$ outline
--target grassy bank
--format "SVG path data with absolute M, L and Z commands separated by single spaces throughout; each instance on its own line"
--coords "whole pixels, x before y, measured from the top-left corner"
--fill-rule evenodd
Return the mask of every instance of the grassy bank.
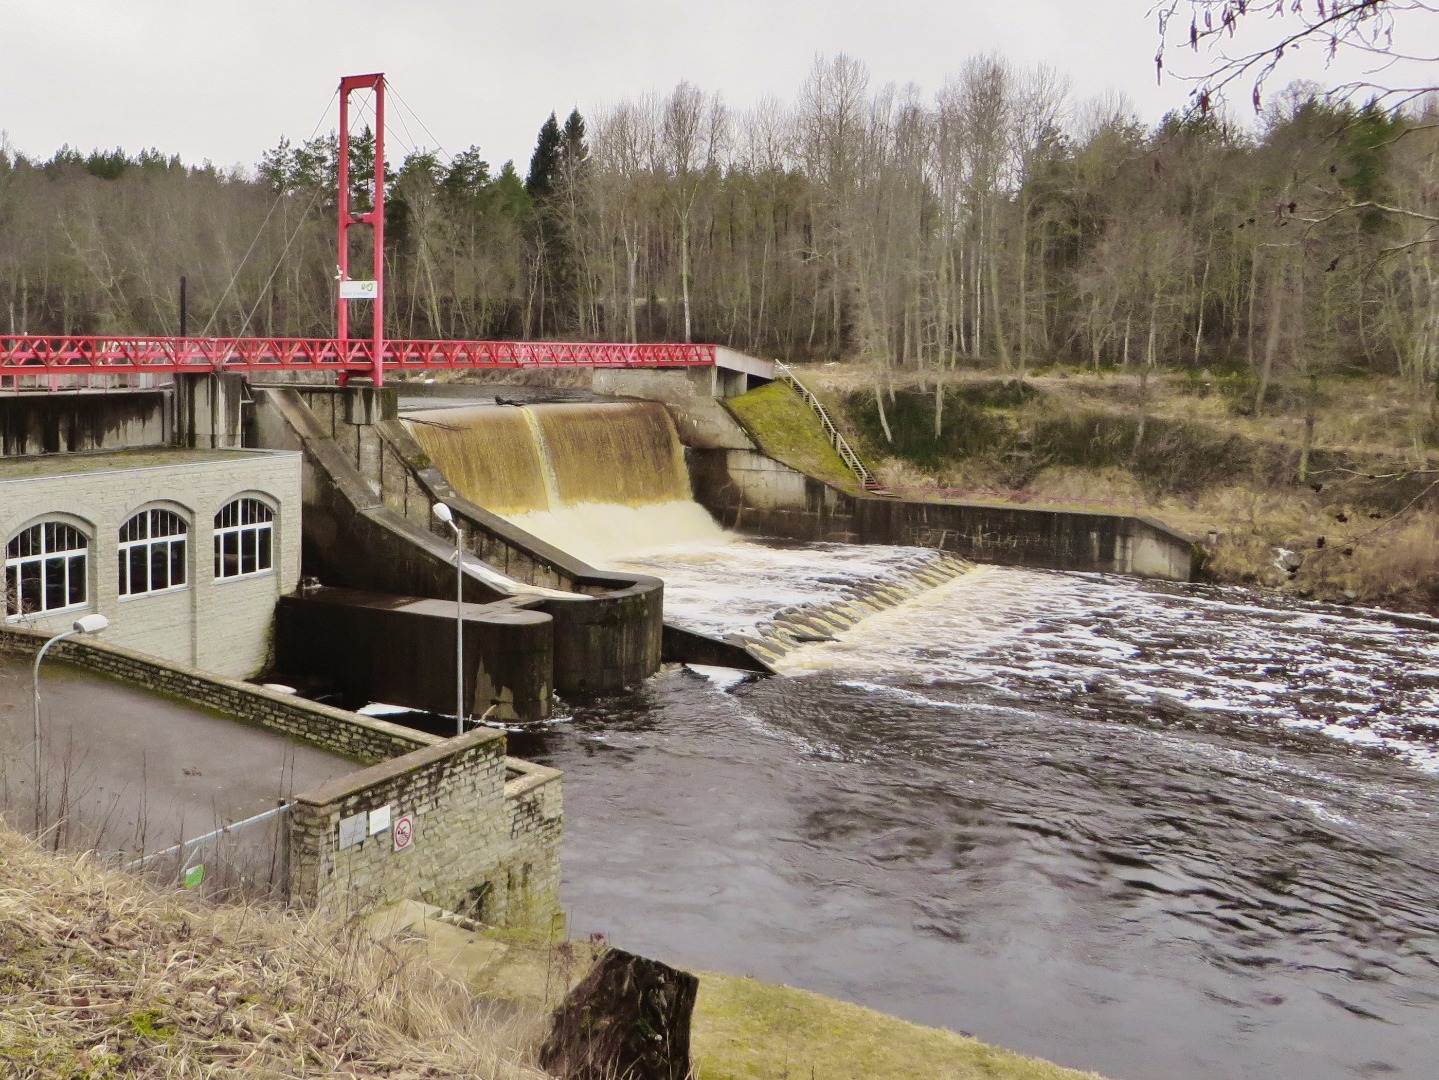
M 995 1048 L 951 1032 L 917 1025 L 861 1007 L 792 988 L 723 975 L 702 975 L 694 1029 L 694 1048 L 699 1080 L 798 1080 L 812 1077 L 833 1080 L 980 1080 L 985 1077 L 1018 1080 L 1094 1080 L 1095 1074 L 1077 1072 Z
M 853 490 L 858 486 L 855 477 L 828 439 L 815 413 L 783 382 L 773 382 L 730 400 L 727 404 L 733 414 L 757 441 L 772 456 L 793 468 L 845 489 Z
M 0 822 L 0 1058 L 5 1076 L 25 1080 L 107 1080 L 192 1077 L 219 1080 L 287 1080 L 304 1077 L 543 1080 L 534 1062 L 551 1010 L 593 962 L 601 943 L 558 941 L 516 933 L 471 932 L 434 920 L 378 925 L 375 918 L 343 920 L 262 907 L 207 906 L 190 896 L 156 892 L 138 879 L 104 869 L 90 858 L 48 855 Z M 1081 1080 L 1079 1074 L 802 991 L 723 976 L 703 975 L 693 1030 L 698 1080 L 983 1077 L 993 1080 Z
M 1380 379 L 1331 379 L 1308 388 L 1303 402 L 1288 401 L 1282 389 L 1256 414 L 1250 385 L 1238 377 L 1153 376 L 1143 384 L 1133 375 L 1051 372 L 1019 383 L 983 373 L 956 374 L 942 382 L 896 381 L 877 399 L 871 374 L 847 364 L 809 368 L 801 375 L 821 396 L 884 483 L 915 496 L 936 488 L 989 493 L 976 499 L 1150 514 L 1199 538 L 1209 552 L 1207 571 L 1217 581 L 1267 586 L 1305 597 L 1433 611 L 1439 606 L 1439 458 L 1424 445 L 1436 432 L 1421 432 L 1417 450 L 1414 410 L 1403 385 Z M 1278 551 L 1294 552 L 1281 567 Z

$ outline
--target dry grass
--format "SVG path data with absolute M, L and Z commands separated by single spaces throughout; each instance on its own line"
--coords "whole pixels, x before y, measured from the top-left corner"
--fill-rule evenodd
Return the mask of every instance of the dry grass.
M 408 953 L 377 942 L 359 926 L 317 916 L 301 917 L 272 907 L 207 907 L 181 897 L 156 893 L 136 879 L 101 868 L 88 858 L 48 855 L 0 824 L 0 1055 L 7 1077 L 72 1079 L 197 1077 L 254 1080 L 308 1077 L 388 1078 L 491 1077 L 506 1080 L 542 1077 L 528 1062 L 537 1031 L 531 1019 L 493 1020 L 466 990 Z
M 603 943 L 554 941 L 545 935 L 512 931 L 467 934 L 436 923 L 426 935 L 369 928 L 365 920 L 298 914 L 273 906 L 209 906 L 191 896 L 156 892 L 139 879 L 104 869 L 90 857 L 47 854 L 0 822 L 0 1060 L 6 1080 L 118 1080 L 125 1078 L 424 1080 L 544 1080 L 533 1061 L 552 1008 L 589 967 Z M 692 1033 L 699 1080 L 799 1077 L 828 1080 L 848 1078 L 1038 1080 L 1078 1080 L 1085 1075 L 814 994 L 729 976 L 704 975 Z M 472 936 L 489 943 L 466 946 Z
M 876 470 L 886 485 L 918 495 L 927 487 L 1011 493 L 971 496 L 969 501 L 1150 514 L 1201 540 L 1208 551 L 1207 573 L 1216 580 L 1275 588 L 1301 597 L 1439 611 L 1439 492 L 1424 487 L 1439 471 L 1431 455 L 1415 460 L 1415 436 L 1432 424 L 1427 402 L 1417 402 L 1411 389 L 1397 379 L 1326 380 L 1317 389 L 1312 469 L 1303 484 L 1295 476 L 1305 432 L 1301 387 L 1260 415 L 1248 415 L 1245 393 L 1222 380 L 1159 374 L 1151 380 L 1145 412 L 1153 419 L 1172 423 L 1169 445 L 1147 452 L 1167 454 L 1166 469 L 1149 468 L 1147 478 L 1121 465 L 1052 464 L 1026 473 L 999 451 L 972 453 L 927 470 L 895 457 L 881 461 Z M 1120 423 L 1138 416 L 1139 388 L 1135 375 L 1055 371 L 1028 380 L 1042 395 L 1007 413 L 1019 430 L 1064 417 L 1103 416 Z M 807 366 L 800 375 L 844 417 L 843 395 L 873 387 L 873 374 L 861 364 Z M 946 383 L 991 382 L 1001 374 L 993 370 L 962 370 L 945 374 Z M 1292 575 L 1275 565 L 1277 548 L 1295 552 L 1303 562 Z M 1173 473 L 1187 494 L 1155 494 L 1157 480 Z M 894 377 L 896 387 L 918 388 L 934 381 L 911 374 Z

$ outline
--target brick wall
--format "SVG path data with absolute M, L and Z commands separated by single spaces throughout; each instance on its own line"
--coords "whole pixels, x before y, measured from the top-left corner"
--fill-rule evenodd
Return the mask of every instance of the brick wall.
M 345 903 L 357 908 L 416 897 L 497 925 L 548 927 L 559 914 L 560 846 L 562 827 L 561 774 L 556 770 L 507 757 L 504 735 L 483 727 L 451 740 L 273 691 L 97 641 L 67 638 L 47 655 L 204 706 L 371 765 L 297 798 L 290 823 L 291 901 L 302 903 Z M 416 827 L 412 849 L 395 853 L 392 830 L 340 849 L 340 820 L 389 805 L 395 818 L 412 813 Z M 33 656 L 47 636 L 14 626 L 0 628 L 0 651 Z
M 64 517 L 89 537 L 87 606 L 54 614 L 24 618 L 25 625 L 50 634 L 68 628 L 78 615 L 95 610 L 110 618 L 107 640 L 167 659 L 238 677 L 252 675 L 267 663 L 274 602 L 297 586 L 300 567 L 301 460 L 299 454 L 255 451 L 212 452 L 199 459 L 176 451 L 173 463 L 126 466 L 123 457 L 97 456 L 91 469 L 22 478 L 0 477 L 0 542 L 45 517 Z M 183 589 L 145 596 L 120 598 L 117 559 L 119 528 L 137 511 L 151 507 L 174 510 L 188 523 L 187 584 Z M 245 494 L 258 496 L 274 508 L 274 572 L 230 580 L 215 580 L 213 554 L 215 513 L 229 500 Z
M 497 925 L 546 925 L 557 913 L 561 813 L 559 775 L 557 771 L 506 759 L 504 737 L 493 730 L 478 729 L 362 771 L 297 796 L 292 813 L 290 858 L 292 898 L 315 904 L 341 904 L 362 910 L 407 898 L 415 898 Z M 403 818 L 412 826 L 408 846 L 398 850 L 395 834 Z M 372 832 L 376 811 L 385 814 L 384 827 Z M 356 835 L 346 836 L 346 822 Z

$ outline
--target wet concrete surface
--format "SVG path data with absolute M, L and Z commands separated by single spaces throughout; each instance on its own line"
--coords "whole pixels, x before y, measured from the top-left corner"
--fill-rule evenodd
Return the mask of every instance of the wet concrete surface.
M 275 807 L 280 800 L 361 768 L 356 762 L 201 708 L 47 659 L 42 670 L 42 797 L 46 820 L 64 847 L 128 853 L 152 852 Z M 27 658 L 0 655 L 0 811 L 13 826 L 28 831 L 34 823 L 33 729 L 31 664 Z

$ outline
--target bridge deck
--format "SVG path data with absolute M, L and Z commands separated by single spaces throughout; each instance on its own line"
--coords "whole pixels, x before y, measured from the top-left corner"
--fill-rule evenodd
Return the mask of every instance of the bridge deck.
M 30 378 L 57 375 L 127 375 L 216 371 L 269 372 L 284 370 L 327 370 L 360 374 L 373 370 L 374 345 L 370 340 L 350 339 L 135 337 L 0 335 L 0 377 Z M 663 344 L 392 340 L 384 342 L 382 360 L 385 371 L 532 367 L 700 367 L 716 365 L 716 346 L 705 344 Z

